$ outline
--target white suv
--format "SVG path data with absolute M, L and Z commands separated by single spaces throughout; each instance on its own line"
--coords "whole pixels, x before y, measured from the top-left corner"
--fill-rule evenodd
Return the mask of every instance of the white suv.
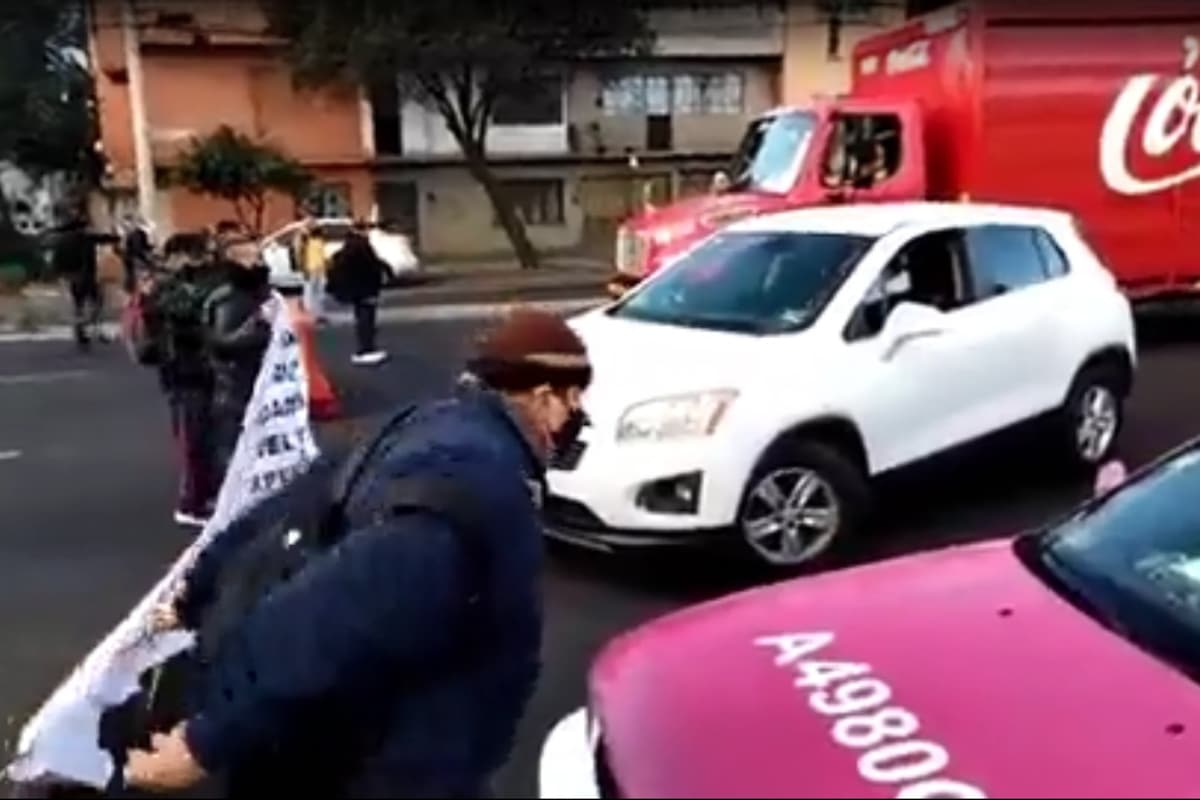
M 583 402 L 591 421 L 575 449 L 558 457 L 550 470 L 546 515 L 549 535 L 594 548 L 695 543 L 699 538 L 740 536 L 761 559 L 781 567 L 809 563 L 853 537 L 866 518 L 872 477 L 1023 422 L 1045 417 L 1053 424 L 1059 450 L 1083 466 L 1104 462 L 1114 448 L 1136 368 L 1132 308 L 1067 214 L 1050 210 L 964 204 L 913 203 L 809 209 L 748 220 L 725 229 L 658 273 L 619 302 L 577 318 L 572 323 L 590 348 L 596 377 Z

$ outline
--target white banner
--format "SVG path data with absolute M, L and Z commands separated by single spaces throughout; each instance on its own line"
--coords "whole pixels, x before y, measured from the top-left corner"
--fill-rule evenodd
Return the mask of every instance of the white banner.
M 308 385 L 301 348 L 287 302 L 277 294 L 263 308 L 272 325 L 272 336 L 247 409 L 243 430 L 219 494 L 213 518 L 162 579 L 72 672 L 22 730 L 16 757 L 5 773 L 13 782 L 68 781 L 103 789 L 109 782 L 113 768 L 112 758 L 98 746 L 100 717 L 106 709 L 122 704 L 139 690 L 139 676 L 193 645 L 192 634 L 180 631 L 154 633 L 152 619 L 154 610 L 172 596 L 198 555 L 234 519 L 301 473 L 319 454 L 309 423 Z

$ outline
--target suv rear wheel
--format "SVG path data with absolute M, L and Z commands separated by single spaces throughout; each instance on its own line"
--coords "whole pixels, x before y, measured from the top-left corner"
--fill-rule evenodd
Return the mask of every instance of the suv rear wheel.
M 785 568 L 809 567 L 825 562 L 855 538 L 868 514 L 870 491 L 862 472 L 854 462 L 834 446 L 820 441 L 800 441 L 779 446 L 765 458 L 750 479 L 740 508 L 737 527 L 752 553 L 771 566 Z

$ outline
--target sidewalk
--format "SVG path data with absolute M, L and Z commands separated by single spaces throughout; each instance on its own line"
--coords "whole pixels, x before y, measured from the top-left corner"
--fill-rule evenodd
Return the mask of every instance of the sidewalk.
M 414 279 L 386 289 L 381 301 L 381 321 L 393 321 L 494 316 L 517 303 L 544 304 L 552 308 L 576 308 L 603 297 L 608 265 L 595 260 L 548 258 L 539 270 L 522 270 L 507 262 L 480 262 L 468 264 L 431 264 Z M 28 285 L 19 295 L 0 295 L 0 339 L 58 337 L 72 321 L 71 303 L 62 286 L 55 284 Z M 116 286 L 106 285 L 104 320 L 111 324 L 115 323 L 125 300 L 124 293 Z M 335 319 L 349 316 L 334 306 Z

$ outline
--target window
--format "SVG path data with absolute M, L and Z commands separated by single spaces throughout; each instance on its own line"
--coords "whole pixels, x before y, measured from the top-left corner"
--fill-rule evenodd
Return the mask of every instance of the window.
M 1042 258 L 1046 273 L 1051 278 L 1065 276 L 1069 271 L 1069 267 L 1065 256 L 1059 246 L 1047 232 L 1039 229 L 1034 229 L 1034 239 Z
M 739 114 L 743 112 L 744 92 L 742 75 L 735 73 L 722 74 L 705 76 L 702 80 L 702 112 L 710 114 Z
M 869 291 L 848 326 L 845 335 L 846 340 L 871 338 L 882 330 L 891 311 L 900 303 L 909 302 L 932 306 L 943 311 L 950 311 L 966 305 L 970 299 L 963 267 L 963 235 L 961 231 L 939 231 L 918 237 L 901 248 Z
M 624 76 L 604 81 L 601 102 L 605 114 L 611 116 L 634 115 L 643 113 L 645 106 L 645 84 L 643 76 Z
M 304 203 L 304 207 L 307 212 L 315 217 L 326 218 L 351 217 L 350 188 L 349 183 L 324 183 L 315 185 L 310 191 Z
M 563 123 L 563 78 L 561 74 L 551 73 L 541 77 L 524 82 L 522 86 L 512 91 L 500 93 L 495 99 L 492 115 L 492 123 L 498 125 L 551 125 Z
M 822 180 L 826 188 L 868 190 L 892 178 L 899 170 L 902 159 L 901 123 L 896 115 L 843 114 L 838 117 L 823 164 Z
M 740 114 L 744 112 L 744 76 L 737 72 L 685 73 L 671 75 L 651 74 L 618 76 L 605 80 L 602 87 L 600 103 L 604 114 L 610 116 L 626 116 L 688 114 Z
M 502 181 L 503 188 L 524 223 L 528 225 L 562 225 L 564 221 L 564 188 L 563 181 L 555 179 L 522 179 Z
M 968 232 L 967 241 L 977 298 L 983 300 L 1043 282 L 1047 279 L 1047 268 L 1042 251 L 1036 239 L 1037 230 L 1026 227 L 997 225 L 974 228 Z
M 647 132 L 646 148 L 650 151 L 670 151 L 673 146 L 673 132 L 672 117 L 668 115 L 652 115 L 647 118 Z
M 719 233 L 668 267 L 662 276 L 609 311 L 614 316 L 669 325 L 760 335 L 769 335 L 797 331 L 812 324 L 874 241 L 867 237 L 822 233 L 767 232 L 759 233 Z
M 370 93 L 375 153 L 379 155 L 397 155 L 403 153 L 402 142 L 401 105 L 400 93 L 395 82 L 386 82 L 372 88 Z

